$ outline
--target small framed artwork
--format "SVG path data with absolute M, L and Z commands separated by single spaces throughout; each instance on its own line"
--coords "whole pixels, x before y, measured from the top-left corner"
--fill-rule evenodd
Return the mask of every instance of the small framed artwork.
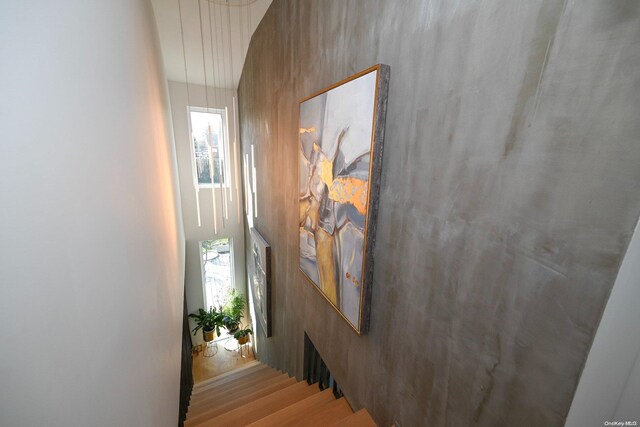
M 262 329 L 267 337 L 272 336 L 271 325 L 271 247 L 255 228 L 251 228 L 250 233 L 251 254 L 248 264 L 248 273 L 256 319 Z
M 390 67 L 380 64 L 351 76 L 300 101 L 299 143 L 299 258 L 300 268 L 304 275 L 358 334 L 367 333 L 369 324 L 371 287 L 373 279 L 373 253 L 380 182 L 386 106 Z

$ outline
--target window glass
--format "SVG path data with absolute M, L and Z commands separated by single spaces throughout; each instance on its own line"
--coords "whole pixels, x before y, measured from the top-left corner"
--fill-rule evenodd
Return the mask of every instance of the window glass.
M 207 309 L 212 306 L 216 308 L 222 307 L 228 302 L 231 291 L 234 287 L 232 276 L 232 253 L 231 240 L 227 238 L 212 240 L 208 240 L 200 242 L 202 258 L 202 269 L 204 285 L 205 302 Z
M 191 127 L 193 140 L 195 171 L 199 185 L 206 186 L 211 186 L 211 177 L 210 164 L 213 163 L 213 179 L 215 184 L 225 184 L 224 167 L 226 163 L 225 156 L 224 123 L 222 110 L 209 110 L 192 107 L 189 110 Z M 209 160 L 210 152 L 210 147 L 213 155 L 213 161 Z

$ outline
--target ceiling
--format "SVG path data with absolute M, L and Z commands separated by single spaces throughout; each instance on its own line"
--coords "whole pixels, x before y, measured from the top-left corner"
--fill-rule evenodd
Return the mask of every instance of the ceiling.
M 271 3 L 271 0 L 179 0 L 151 0 L 157 22 L 165 70 L 168 79 L 172 81 L 195 83 L 204 85 L 206 68 L 206 85 L 221 88 L 237 88 L 250 38 Z M 185 78 L 185 63 L 183 53 L 179 4 L 181 9 L 186 58 L 187 78 Z M 204 68 L 203 65 L 203 45 L 204 49 Z

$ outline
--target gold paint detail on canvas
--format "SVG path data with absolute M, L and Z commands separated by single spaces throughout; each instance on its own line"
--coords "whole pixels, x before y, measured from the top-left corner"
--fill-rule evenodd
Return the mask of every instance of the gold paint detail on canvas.
M 333 236 L 324 231 L 322 228 L 318 228 L 315 235 L 316 245 L 316 256 L 321 285 L 322 290 L 330 301 L 335 305 L 337 305 L 337 287 L 336 272 L 333 257 Z
M 322 182 L 327 185 L 328 188 L 331 188 L 333 181 L 333 162 L 327 159 L 323 159 L 320 164 L 320 170 L 319 175 Z
M 346 272 L 346 278 L 353 283 L 354 286 L 357 287 L 360 285 L 360 281 L 354 276 L 356 275 L 352 275 L 348 272 Z
M 323 159 L 320 164 L 319 176 L 322 182 L 326 185 L 329 190 L 329 198 L 339 203 L 343 204 L 350 203 L 357 209 L 360 214 L 366 215 L 367 193 L 367 181 L 352 177 L 341 177 L 333 178 L 333 162 L 327 159 Z
M 361 215 L 366 215 L 367 209 L 367 181 L 352 177 L 339 177 L 334 180 L 329 188 L 329 197 L 336 202 L 344 204 L 349 203 L 353 205 Z
M 317 227 L 319 219 L 319 204 L 317 200 L 313 197 L 308 197 L 299 201 L 299 216 L 300 226 L 303 227 L 308 217 L 310 229 L 314 231 Z

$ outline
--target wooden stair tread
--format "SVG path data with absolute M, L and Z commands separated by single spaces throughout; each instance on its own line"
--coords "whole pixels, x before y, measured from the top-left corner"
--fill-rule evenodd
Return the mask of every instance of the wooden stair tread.
M 306 398 L 284 408 L 254 422 L 248 425 L 248 427 L 279 427 L 287 423 L 298 420 L 303 417 L 308 416 L 317 411 L 325 405 L 335 400 L 332 389 L 327 389 L 323 391 Z
M 247 394 L 253 393 L 290 378 L 287 374 L 279 374 L 275 376 L 262 378 L 254 382 L 250 382 L 238 387 L 226 389 L 221 389 L 206 398 L 194 402 L 189 405 L 188 412 L 190 413 L 207 408 L 211 409 L 223 405 Z
M 191 407 L 199 406 L 203 404 L 208 404 L 220 398 L 224 398 L 225 394 L 233 393 L 239 390 L 243 390 L 247 388 L 257 388 L 268 382 L 272 381 L 276 378 L 280 378 L 283 374 L 277 371 L 266 371 L 254 376 L 245 378 L 241 381 L 217 387 L 209 390 L 197 396 L 194 396 L 190 404 Z
M 318 386 L 310 386 L 303 382 L 298 383 L 277 391 L 266 396 L 249 402 L 244 405 L 215 417 L 197 425 L 203 427 L 243 427 L 268 415 L 319 392 Z
M 279 390 L 286 388 L 295 384 L 296 382 L 294 378 L 290 378 L 285 375 L 285 378 L 266 387 L 256 390 L 245 390 L 245 394 L 232 398 L 234 399 L 224 401 L 217 405 L 213 405 L 209 407 L 202 407 L 193 411 L 189 410 L 187 414 L 187 421 L 184 426 L 196 425 L 202 422 L 237 408 L 247 403 L 269 395 Z
M 275 370 L 267 367 L 244 373 L 242 375 L 233 378 L 229 377 L 221 381 L 221 382 L 209 384 L 198 389 L 193 391 L 193 395 L 197 396 L 222 387 L 227 387 L 232 385 L 238 382 L 247 380 L 249 378 L 256 377 L 264 374 L 268 372 L 279 372 Z
M 269 367 L 257 361 L 251 361 L 241 367 L 228 371 L 207 379 L 194 384 L 193 390 L 196 391 L 206 386 L 214 384 L 219 383 L 229 378 L 238 378 L 244 375 L 262 369 Z
M 197 388 L 194 387 L 193 393 L 198 394 L 211 389 L 225 384 L 229 384 L 243 379 L 247 377 L 257 375 L 262 372 L 269 371 L 275 371 L 275 370 L 265 365 L 261 365 L 253 368 L 249 368 L 238 371 L 234 371 L 233 375 L 226 376 L 215 381 L 208 382 L 202 385 Z
M 349 404 L 344 397 L 336 400 L 331 389 L 320 391 L 317 384 L 309 385 L 305 381 L 298 382 L 286 374 L 255 361 L 195 385 L 191 397 L 185 427 L 322 427 L 330 426 L 339 427 L 376 427 L 375 423 L 368 412 L 364 409 L 354 413 Z
M 341 398 L 332 401 L 323 407 L 318 411 L 304 418 L 283 424 L 282 427 L 322 427 L 329 426 L 354 413 L 344 397 Z
M 207 390 L 197 395 L 193 395 L 190 404 L 196 406 L 204 402 L 210 402 L 220 397 L 220 396 L 250 387 L 258 386 L 263 383 L 268 382 L 285 374 L 279 372 L 274 370 L 264 371 L 259 374 L 247 377 L 230 384 L 226 384 L 212 389 Z
M 368 413 L 365 409 L 362 409 L 355 413 L 354 413 L 331 425 L 331 427 L 377 427 L 375 423 Z
M 226 378 L 231 377 L 236 377 L 245 373 L 250 372 L 256 369 L 268 367 L 256 360 L 247 362 L 247 363 L 241 367 L 225 372 L 208 379 L 199 382 L 194 384 L 193 390 L 195 391 L 204 386 L 218 382 Z

